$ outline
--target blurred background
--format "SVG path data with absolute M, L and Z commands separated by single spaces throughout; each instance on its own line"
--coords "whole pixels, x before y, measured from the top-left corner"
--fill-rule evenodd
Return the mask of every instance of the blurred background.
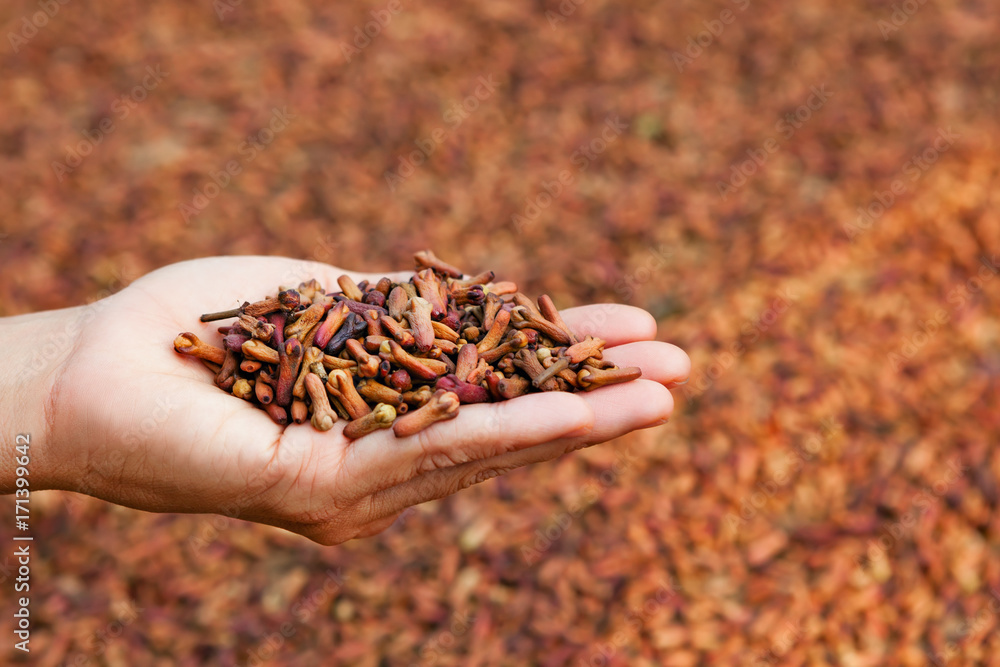
M 412 511 L 379 537 L 325 549 L 279 530 L 221 517 L 145 514 L 66 492 L 34 496 L 33 665 L 852 665 L 1000 664 L 1000 541 L 997 383 L 1000 226 L 997 195 L 1000 8 L 984 0 L 777 3 L 771 0 L 382 2 L 204 0 L 164 3 L 9 0 L 0 6 L 0 314 L 12 315 L 91 302 L 170 262 L 219 254 L 272 254 L 320 260 L 359 271 L 409 269 L 413 251 L 427 247 L 470 272 L 492 268 L 530 294 L 550 293 L 561 307 L 616 300 L 649 309 L 659 320 L 659 338 L 687 349 L 695 365 L 670 424 L 497 479 Z M 12 558 L 2 557 L 4 628 L 14 610 Z M 21 660 L 5 630 L 5 660 Z M 0 539 L 10 545 L 10 521 L 2 521 Z M 0 499 L 3 516 L 15 513 L 10 497 Z

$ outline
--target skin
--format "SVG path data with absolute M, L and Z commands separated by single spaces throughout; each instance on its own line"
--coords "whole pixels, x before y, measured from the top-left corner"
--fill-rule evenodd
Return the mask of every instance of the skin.
M 0 397 L 7 408 L 0 417 L 6 445 L 0 453 L 0 493 L 15 492 L 15 433 L 31 434 L 29 475 L 32 490 L 55 489 L 77 491 L 121 505 L 153 512 L 216 513 L 278 526 L 328 546 L 387 529 L 406 507 L 443 497 L 524 465 L 550 460 L 568 452 L 666 422 L 674 407 L 668 387 L 685 382 L 691 365 L 683 350 L 655 340 L 656 323 L 648 313 L 630 306 L 598 305 L 561 311 L 570 328 L 607 339 L 605 356 L 621 366 L 640 365 L 644 376 L 637 381 L 579 394 L 553 392 L 523 396 L 507 402 L 461 406 L 459 417 L 398 440 L 389 428 L 352 442 L 343 437 L 344 420 L 322 434 L 308 424 L 278 427 L 263 411 L 214 387 L 212 374 L 198 361 L 175 353 L 171 344 L 178 332 L 191 331 L 207 343 L 220 344 L 216 327 L 230 321 L 201 324 L 197 316 L 271 294 L 279 284 L 295 284 L 314 276 L 330 290 L 344 270 L 324 264 L 272 257 L 223 257 L 181 262 L 150 273 L 109 298 L 87 306 L 2 319 L 0 337 L 5 349 L 23 351 L 0 369 Z M 377 280 L 382 274 L 347 273 L 357 280 Z

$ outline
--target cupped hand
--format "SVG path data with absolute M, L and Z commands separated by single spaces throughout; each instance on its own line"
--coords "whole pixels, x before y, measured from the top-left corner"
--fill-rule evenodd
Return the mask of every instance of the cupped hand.
M 688 357 L 674 345 L 653 341 L 657 325 L 647 312 L 625 305 L 594 305 L 562 311 L 565 321 L 579 334 L 591 333 L 606 340 L 605 357 L 622 366 L 641 366 L 642 379 L 585 393 L 540 392 L 500 403 L 463 405 L 457 418 L 438 423 L 412 437 L 396 438 L 388 428 L 351 442 L 342 436 L 343 419 L 327 432 L 317 432 L 309 424 L 278 426 L 260 409 L 215 387 L 212 374 L 198 360 L 176 354 L 171 344 L 178 332 L 191 331 L 207 342 L 218 344 L 217 323 L 200 324 L 199 314 L 226 309 L 275 293 L 277 285 L 294 285 L 314 277 L 330 290 L 343 272 L 358 280 L 382 277 L 349 272 L 324 264 L 272 257 L 227 257 L 196 260 L 170 265 L 145 276 L 106 300 L 72 313 L 83 323 L 66 361 L 55 376 L 47 415 L 51 487 L 83 492 L 116 503 L 148 511 L 218 513 L 282 527 L 327 545 L 381 532 L 407 507 L 435 499 L 527 464 L 553 459 L 567 452 L 668 421 L 674 405 L 667 387 L 685 380 L 690 368 Z

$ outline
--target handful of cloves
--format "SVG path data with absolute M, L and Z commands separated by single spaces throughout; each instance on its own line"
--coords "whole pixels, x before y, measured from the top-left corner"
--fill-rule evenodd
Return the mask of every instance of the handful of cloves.
M 319 431 L 329 430 L 340 417 L 348 421 L 343 435 L 353 439 L 390 426 L 398 438 L 411 435 L 436 422 L 456 417 L 460 404 L 507 400 L 532 391 L 588 391 L 605 385 L 633 380 L 642 375 L 638 367 L 620 368 L 603 359 L 604 340 L 590 336 L 581 341 L 566 325 L 549 297 L 542 295 L 536 305 L 509 282 L 495 282 L 492 270 L 469 277 L 426 250 L 415 254 L 417 273 L 406 283 L 395 283 L 386 276 L 373 285 L 366 281 L 358 284 L 345 275 L 337 279 L 340 291 L 329 293 L 314 279 L 293 289 L 281 287 L 278 295 L 231 310 L 201 315 L 202 322 L 236 318 L 231 326 L 220 327 L 222 348 L 205 343 L 192 333 L 180 333 L 174 341 L 175 351 L 198 358 L 216 374 L 215 383 L 220 388 L 263 409 L 278 424 L 310 422 Z

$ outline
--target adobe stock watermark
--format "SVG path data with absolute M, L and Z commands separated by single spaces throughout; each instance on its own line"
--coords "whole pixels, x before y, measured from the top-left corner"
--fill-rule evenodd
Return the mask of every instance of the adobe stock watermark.
M 673 251 L 663 244 L 658 244 L 655 248 L 651 248 L 643 264 L 616 282 L 614 287 L 616 293 L 624 300 L 628 301 L 632 299 L 639 288 L 650 280 L 658 272 L 662 269 L 673 256 Z
M 214 0 L 213 7 L 220 21 L 224 19 L 227 14 L 235 11 L 238 6 L 242 4 L 243 0 Z
M 91 634 L 88 638 L 87 654 L 78 654 L 73 658 L 64 663 L 67 667 L 86 667 L 105 654 L 109 645 L 124 634 L 125 628 L 135 622 L 145 610 L 137 606 L 136 601 L 118 603 L 115 618 L 101 629 Z
M 987 590 L 992 600 L 974 616 L 965 618 L 954 633 L 954 639 L 947 642 L 943 650 L 936 653 L 926 652 L 932 663 L 941 667 L 946 665 L 954 658 L 960 657 L 962 644 L 969 638 L 994 625 L 993 619 L 1000 611 L 1000 590 L 994 587 Z
M 790 288 L 780 290 L 769 306 L 754 318 L 746 321 L 740 328 L 740 337 L 725 349 L 715 354 L 713 362 L 703 371 L 699 370 L 683 388 L 684 395 L 690 399 L 701 395 L 714 385 L 752 345 L 756 343 L 800 297 L 792 292 Z
M 210 516 L 189 536 L 185 543 L 185 547 L 191 555 L 196 557 L 200 555 L 218 539 L 222 533 L 232 527 L 234 519 L 240 519 L 244 511 L 252 505 L 256 498 L 255 494 L 247 493 L 231 504 L 224 505 L 217 513 Z M 277 459 L 272 467 L 271 462 L 264 462 L 248 477 L 245 485 L 249 489 L 258 487 L 263 482 L 268 482 L 264 477 L 274 470 L 278 471 L 294 462 L 296 454 L 290 447 L 279 447 L 277 451 Z
M 545 16 L 550 25 L 553 30 L 566 21 L 586 0 L 561 0 L 558 6 L 558 13 L 547 9 Z
M 439 664 L 442 659 L 454 650 L 458 638 L 462 637 L 469 631 L 475 618 L 467 613 L 461 613 L 455 612 L 452 617 L 451 622 L 448 628 L 439 632 L 429 641 L 419 649 L 419 662 L 411 662 L 407 667 L 428 667 Z
M 717 181 L 717 187 L 721 200 L 725 201 L 729 195 L 744 186 L 757 171 L 765 165 L 771 155 L 775 154 L 781 147 L 782 141 L 789 141 L 799 129 L 812 118 L 813 114 L 823 108 L 832 93 L 826 90 L 826 84 L 809 88 L 811 93 L 804 103 L 775 123 L 775 130 L 779 133 L 778 137 L 773 136 L 768 138 L 757 148 L 746 149 L 748 159 L 731 165 L 731 174 L 728 181 Z
M 692 36 L 688 37 L 686 46 L 683 52 L 677 51 L 672 51 L 672 59 L 679 72 L 683 72 L 684 68 L 692 63 L 705 52 L 725 30 L 726 26 L 730 25 L 736 21 L 736 14 L 728 8 L 721 11 L 717 19 L 702 21 L 705 29 Z M 750 0 L 729 0 L 738 7 L 739 12 L 744 12 L 750 5 Z
M 936 137 L 929 146 L 903 164 L 900 170 L 900 176 L 892 181 L 888 190 L 873 192 L 874 197 L 866 206 L 857 208 L 858 216 L 854 224 L 846 223 L 842 227 L 849 240 L 853 241 L 871 229 L 875 222 L 882 218 L 901 196 L 908 192 L 908 186 L 917 182 L 933 167 L 943 153 L 947 152 L 961 136 L 949 129 L 939 129 Z
M 92 471 L 103 478 L 114 478 L 119 475 L 127 463 L 128 457 L 136 452 L 154 434 L 166 423 L 168 419 L 180 406 L 172 402 L 168 396 L 158 396 L 150 412 L 132 428 L 121 435 L 119 447 L 106 447 L 101 456 L 93 457 Z M 84 501 L 78 494 L 86 496 L 94 496 L 98 489 L 94 478 L 81 475 L 75 487 L 70 489 L 74 494 L 67 497 L 67 508 L 74 517 L 78 517 Z
M 113 271 L 113 281 L 110 286 L 97 294 L 85 306 L 79 307 L 79 317 L 69 319 L 63 329 L 50 334 L 43 340 L 35 342 L 30 360 L 17 376 L 27 381 L 36 377 L 50 367 L 56 360 L 61 358 L 64 352 L 84 327 L 96 318 L 109 304 L 108 298 L 127 286 L 135 279 L 124 268 Z
M 521 545 L 521 555 L 526 565 L 535 565 L 572 525 L 574 521 L 599 499 L 605 490 L 616 483 L 623 472 L 632 466 L 637 458 L 630 449 L 624 448 L 616 451 L 615 461 L 610 468 L 604 471 L 594 480 L 589 481 L 582 487 L 578 498 L 566 510 L 550 516 L 544 528 L 536 529 L 534 542 L 530 545 Z
M 390 0 L 384 9 L 376 9 L 369 12 L 373 19 L 365 23 L 354 27 L 354 33 L 353 46 L 345 42 L 341 42 L 340 47 L 345 59 L 349 63 L 372 43 L 391 22 L 393 17 L 402 11 L 402 6 L 400 0 Z
M 940 308 L 929 318 L 918 323 L 918 330 L 904 337 L 903 341 L 897 348 L 887 354 L 887 361 L 894 371 L 900 371 L 908 361 L 912 360 L 927 343 L 934 338 L 941 328 L 951 320 L 952 316 L 964 307 L 972 298 L 983 290 L 986 284 L 993 280 L 1000 271 L 1000 259 L 994 254 L 992 259 L 982 255 L 977 274 L 950 290 L 946 298 L 948 303 L 954 305 L 950 311 Z
M 599 644 L 585 657 L 576 662 L 576 667 L 608 667 L 613 659 L 621 649 L 628 645 L 630 638 L 641 631 L 649 621 L 677 598 L 682 589 L 669 575 L 665 581 L 661 579 L 659 587 L 640 605 L 629 609 L 626 613 L 624 619 L 625 628 L 616 631 L 609 641 Z
M 890 36 L 901 29 L 919 10 L 928 0 L 904 0 L 902 3 L 891 5 L 892 11 L 888 19 L 879 19 L 877 25 L 884 41 L 888 41 Z
M 540 186 L 544 190 L 533 197 L 528 198 L 521 214 L 513 213 L 511 220 L 516 232 L 521 233 L 528 224 L 537 220 L 542 211 L 546 210 L 555 200 L 561 196 L 566 188 L 575 182 L 576 172 L 583 172 L 620 137 L 628 125 L 620 120 L 618 116 L 608 116 L 599 135 L 579 146 L 570 156 L 571 163 L 575 169 L 562 169 L 550 183 L 542 179 Z
M 178 208 L 186 225 L 190 224 L 191 220 L 204 211 L 217 196 L 232 183 L 234 178 L 243 172 L 244 168 L 249 164 L 262 152 L 266 150 L 280 133 L 284 131 L 297 116 L 289 112 L 285 106 L 281 110 L 273 106 L 268 125 L 257 132 L 248 136 L 236 148 L 241 159 L 229 159 L 220 170 L 210 170 L 209 175 L 210 180 L 202 185 L 193 189 L 193 196 L 190 204 L 180 203 Z
M 480 108 L 482 102 L 489 100 L 495 92 L 498 85 L 491 74 L 487 76 L 480 76 L 477 81 L 478 84 L 471 94 L 447 109 L 442 117 L 447 127 L 437 127 L 427 137 L 415 140 L 416 149 L 403 156 L 398 156 L 398 165 L 395 171 L 387 169 L 383 174 L 388 187 L 393 192 L 436 152 L 438 147 L 451 137 L 471 114 Z
M 40 0 L 36 5 L 41 9 L 31 14 L 30 19 L 27 15 L 22 16 L 18 32 L 9 31 L 7 36 L 14 54 L 18 53 L 22 47 L 37 35 L 39 30 L 47 26 L 50 20 L 56 16 L 63 5 L 67 4 L 70 0 Z
M 299 625 L 307 623 L 313 618 L 322 605 L 341 592 L 344 586 L 345 576 L 338 570 L 327 569 L 323 584 L 309 593 L 302 595 L 292 606 L 290 610 L 296 622 L 286 621 L 275 631 L 270 633 L 246 654 L 246 660 L 243 664 L 247 667 L 261 667 L 274 658 L 285 642 L 297 633 Z
M 106 136 L 112 134 L 117 128 L 116 122 L 124 121 L 139 104 L 145 100 L 150 92 L 156 89 L 170 73 L 162 71 L 160 65 L 146 67 L 146 74 L 141 83 L 133 87 L 127 94 L 123 94 L 111 104 L 110 109 L 113 115 L 106 116 L 99 121 L 94 129 L 82 131 L 83 139 L 74 146 L 66 146 L 63 161 L 52 161 L 51 166 L 59 182 L 63 181 L 66 174 L 71 173 L 82 164 L 85 158 L 92 154 L 97 146 L 101 144 Z
M 910 509 L 900 515 L 896 521 L 882 523 L 880 536 L 876 539 L 869 539 L 865 553 L 855 557 L 855 565 L 862 571 L 869 568 L 885 571 L 884 560 L 897 543 L 914 529 L 923 515 L 927 513 L 952 486 L 967 473 L 968 467 L 956 456 L 945 465 L 944 472 L 931 488 L 922 490 L 914 498 Z
M 804 634 L 800 621 L 788 621 L 784 625 L 781 633 L 768 649 L 755 655 L 752 660 L 751 667 L 763 667 L 767 665 L 774 665 L 781 664 L 782 659 L 801 638 Z
M 814 433 L 794 449 L 784 453 L 783 463 L 767 481 L 758 482 L 755 486 L 756 490 L 740 499 L 738 514 L 731 511 L 726 514 L 725 521 L 727 527 L 733 535 L 754 519 L 772 497 L 783 487 L 790 483 L 797 472 L 819 455 L 826 443 L 843 430 L 841 424 L 832 418 L 825 418 L 820 423 L 818 434 Z

